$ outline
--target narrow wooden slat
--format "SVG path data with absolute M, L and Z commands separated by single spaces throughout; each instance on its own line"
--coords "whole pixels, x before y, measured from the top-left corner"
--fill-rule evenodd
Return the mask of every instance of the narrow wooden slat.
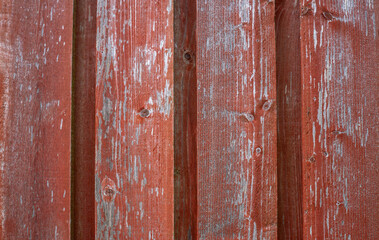
M 0 233 L 0 239 L 68 239 L 70 231 L 69 217 L 70 213 L 70 174 L 71 90 L 72 10 L 72 1 L 51 1 L 3 0 L 0 4 L 0 111 Z
M 196 61 L 198 89 L 197 96 L 197 150 L 198 202 L 197 206 L 198 234 L 199 239 L 274 239 L 277 234 L 277 228 L 276 135 L 276 101 L 274 7 L 273 1 L 252 1 L 246 0 L 238 1 L 225 0 L 221 1 L 197 1 L 197 48 Z
M 72 209 L 71 213 L 72 225 L 71 235 L 73 239 L 95 239 L 95 185 L 94 181 L 95 167 L 95 96 L 96 74 L 96 20 L 97 0 L 82 0 L 75 3 L 74 49 L 73 80 L 73 113 L 72 127 L 73 131 L 72 148 Z
M 301 80 L 300 47 L 300 9 L 298 1 L 288 0 L 276 0 L 276 52 L 277 74 L 277 98 L 278 120 L 278 207 L 278 239 L 302 239 L 302 177 L 301 172 L 302 168 L 301 161 Z
M 174 74 L 175 88 L 174 94 L 175 110 L 175 123 L 174 127 L 175 131 L 175 176 L 175 239 L 197 239 L 197 218 L 196 214 L 197 204 L 197 194 L 196 141 L 197 101 L 196 97 L 197 93 L 196 76 L 196 0 L 180 0 L 175 2 L 174 32 L 175 34 Z
M 96 210 L 96 239 L 172 239 L 174 231 L 173 186 L 173 140 L 173 17 L 173 0 L 151 1 L 123 1 L 99 0 L 97 10 L 97 59 L 96 104 L 96 163 L 95 186 Z
M 303 233 L 305 239 L 376 239 L 379 232 L 377 218 L 379 214 L 378 201 L 379 192 L 378 163 L 377 159 L 378 147 L 378 114 L 378 32 L 378 7 L 376 1 L 339 1 L 301 1 L 302 12 L 301 23 L 302 89 L 302 131 L 304 224 Z

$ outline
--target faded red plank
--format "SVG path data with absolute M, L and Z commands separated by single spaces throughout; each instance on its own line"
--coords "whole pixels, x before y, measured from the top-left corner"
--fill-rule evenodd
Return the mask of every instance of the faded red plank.
M 199 239 L 275 239 L 277 234 L 276 130 L 276 100 L 274 6 L 273 1 L 229 1 L 197 1 L 197 49 L 196 60 L 198 89 L 197 96 L 197 150 L 198 202 L 197 206 L 198 234 Z
M 131 239 L 172 239 L 174 231 L 173 186 L 173 134 L 173 4 L 172 0 L 152 1 L 118 1 L 102 0 L 97 2 L 97 71 L 96 94 L 96 173 L 95 177 L 96 219 L 96 239 L 126 238 Z
M 174 93 L 175 111 L 174 118 L 175 116 L 175 172 L 175 239 L 197 239 L 197 218 L 196 214 L 197 204 L 197 184 L 196 141 L 197 101 L 196 62 L 196 1 L 192 0 L 180 0 L 175 2 L 175 16 L 174 20 L 175 48 L 174 60 L 175 64 L 174 69 L 175 89 Z
M 71 219 L 72 217 L 72 226 L 71 235 L 73 239 L 95 239 L 95 185 L 94 181 L 95 167 L 95 96 L 96 74 L 96 18 L 97 0 L 84 0 L 76 1 L 75 12 L 74 43 L 73 88 L 73 122 L 72 159 L 72 185 L 73 189 Z
M 302 204 L 301 197 L 302 190 L 301 139 L 301 79 L 300 46 L 300 10 L 298 1 L 288 0 L 276 0 L 276 43 L 277 89 L 278 129 L 278 198 L 278 239 L 302 239 Z
M 305 239 L 376 239 L 379 233 L 379 227 L 377 223 L 379 187 L 377 152 L 378 154 L 378 114 L 378 93 L 378 7 L 376 1 L 340 1 L 302 2 L 301 35 L 302 67 L 302 128 L 304 224 L 303 233 Z
M 0 239 L 68 239 L 70 231 L 69 219 L 70 213 L 70 179 L 71 83 L 72 15 L 72 1 L 47 1 L 5 0 L 0 2 L 0 92 L 1 102 L 0 119 L 1 124 L 0 133 Z

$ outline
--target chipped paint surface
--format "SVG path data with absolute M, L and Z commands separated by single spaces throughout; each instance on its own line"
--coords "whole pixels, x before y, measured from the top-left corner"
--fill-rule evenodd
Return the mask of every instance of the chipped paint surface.
M 374 0 L 300 0 L 277 0 L 274 7 L 273 0 L 222 0 L 218 1 L 166 0 L 143 1 L 121 0 L 77 1 L 75 56 L 72 56 L 72 1 L 46 1 L 4 0 L 0 7 L 0 239 L 70 239 L 70 212 L 73 220 L 71 237 L 97 239 L 276 239 L 375 239 L 379 232 L 377 199 L 379 182 L 378 175 L 377 87 L 378 9 Z M 73 139 L 76 148 L 70 149 L 71 115 L 71 57 L 75 60 Z M 74 207 L 70 208 L 70 150 L 73 154 Z M 276 11 L 277 42 L 275 47 L 274 11 Z
M 99 0 L 97 4 L 97 30 L 96 123 L 96 165 L 95 188 L 96 210 L 96 239 L 173 239 L 173 68 L 173 9 L 171 0 L 155 1 L 127 1 Z
M 197 1 L 197 50 L 196 54 L 197 86 L 197 131 L 196 135 L 197 153 L 197 203 L 198 239 L 274 239 L 277 233 L 277 223 L 276 141 L 276 100 L 275 64 L 274 4 L 268 1 L 225 1 Z
M 303 194 L 304 220 L 303 235 L 305 239 L 376 239 L 379 231 L 377 219 L 379 212 L 377 201 L 379 181 L 377 175 L 379 168 L 377 158 L 377 142 L 378 136 L 377 123 L 378 101 L 377 86 L 378 73 L 377 66 L 378 46 L 376 17 L 378 6 L 374 6 L 374 1 L 316 1 L 301 1 L 302 6 L 309 4 L 311 12 L 301 17 L 302 90 L 302 122 Z
M 41 1 L 5 0 L 0 3 L 0 126 L 0 239 L 69 239 L 70 187 L 70 170 L 71 66 L 72 18 L 72 1 Z

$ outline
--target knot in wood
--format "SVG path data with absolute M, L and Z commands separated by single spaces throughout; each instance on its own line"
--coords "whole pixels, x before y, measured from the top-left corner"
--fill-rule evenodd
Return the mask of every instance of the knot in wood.
M 332 21 L 334 19 L 333 15 L 329 12 L 328 11 L 324 11 L 323 13 L 322 11 L 322 16 L 328 21 Z
M 139 113 L 140 116 L 144 118 L 145 118 L 149 117 L 150 113 L 151 112 L 147 109 L 143 108 Z
M 308 14 L 312 9 L 306 6 L 303 6 L 301 9 L 301 16 L 304 16 Z
M 316 160 L 314 156 L 312 155 L 308 160 L 309 162 L 314 163 Z
M 239 116 L 243 117 L 244 120 L 250 122 L 254 121 L 254 115 L 249 113 L 243 113 Z
M 105 177 L 102 182 L 101 185 L 102 199 L 106 202 L 110 202 L 114 200 L 116 195 L 116 186 L 114 182 L 114 181 L 107 177 Z
M 271 108 L 272 102 L 271 100 L 268 100 L 263 104 L 262 109 L 265 111 L 267 111 Z

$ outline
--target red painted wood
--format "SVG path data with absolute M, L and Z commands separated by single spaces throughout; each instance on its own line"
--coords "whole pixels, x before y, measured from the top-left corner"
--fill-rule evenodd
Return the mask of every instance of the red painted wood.
M 376 239 L 379 232 L 379 226 L 376 219 L 379 214 L 378 202 L 379 190 L 377 147 L 378 133 L 377 129 L 378 77 L 378 7 L 375 1 L 341 1 L 324 1 L 318 2 L 301 1 L 302 13 L 301 21 L 302 85 L 302 130 L 304 226 L 303 231 L 304 239 Z
M 277 148 L 278 154 L 278 239 L 302 239 L 302 177 L 301 173 L 302 169 L 301 160 L 301 70 L 300 55 L 300 10 L 298 1 L 288 0 L 276 0 L 276 55 L 277 77 L 277 98 L 278 120 L 278 144 Z
M 197 207 L 197 191 L 196 132 L 197 92 L 196 69 L 196 1 L 192 0 L 180 0 L 175 2 L 174 32 L 175 36 L 174 72 L 175 90 L 174 94 L 175 110 L 175 123 L 174 127 L 175 131 L 175 176 L 175 239 L 197 239 L 197 217 L 196 213 Z
M 96 171 L 95 180 L 96 218 L 96 239 L 126 238 L 131 239 L 172 239 L 174 234 L 173 181 L 173 149 L 173 113 L 173 4 L 172 0 L 152 1 L 118 1 L 102 0 L 97 2 L 97 60 L 96 95 Z
M 0 239 L 68 239 L 70 231 L 70 174 L 71 90 L 72 12 L 72 1 L 49 1 L 3 0 L 0 5 L 0 153 Z
M 197 51 L 196 56 L 197 78 L 197 161 L 198 190 L 197 201 L 198 238 L 203 239 L 275 239 L 277 234 L 277 226 L 276 129 L 276 104 L 274 6 L 273 1 L 197 1 Z
M 95 185 L 94 181 L 95 167 L 95 96 L 96 74 L 96 18 L 97 0 L 76 1 L 75 14 L 74 38 L 75 42 L 73 72 L 73 116 L 72 163 L 72 185 L 73 189 L 71 219 L 72 217 L 72 226 L 71 235 L 73 239 L 95 239 Z

